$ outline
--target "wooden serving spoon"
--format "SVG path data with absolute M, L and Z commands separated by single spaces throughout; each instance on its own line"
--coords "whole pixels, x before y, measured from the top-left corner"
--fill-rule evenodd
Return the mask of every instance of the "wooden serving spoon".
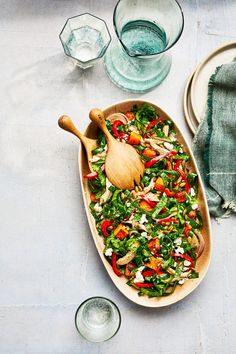
M 62 129 L 67 131 L 73 134 L 80 139 L 81 142 L 84 146 L 87 154 L 88 164 L 91 171 L 92 171 L 92 168 L 90 160 L 92 157 L 92 150 L 94 150 L 97 146 L 97 141 L 94 139 L 89 138 L 83 135 L 75 126 L 73 122 L 69 116 L 63 115 L 58 120 L 58 124 Z
M 90 111 L 89 117 L 92 121 L 98 125 L 105 135 L 108 147 L 105 163 L 105 171 L 108 178 L 111 183 L 115 186 L 120 189 L 133 189 L 135 185 L 140 183 L 140 180 L 144 173 L 145 168 L 139 155 L 134 148 L 128 144 L 121 142 L 117 141 L 109 132 L 106 125 L 104 116 L 103 112 L 99 109 L 94 109 Z

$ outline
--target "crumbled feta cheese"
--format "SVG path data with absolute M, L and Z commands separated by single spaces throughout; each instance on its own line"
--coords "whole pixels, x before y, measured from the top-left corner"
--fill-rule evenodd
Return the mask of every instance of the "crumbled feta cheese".
M 185 281 L 185 279 L 182 279 L 178 281 L 179 286 L 180 285 L 183 285 Z
M 173 144 L 166 142 L 165 141 L 163 145 L 169 150 L 173 150 L 173 146 L 174 148 Z
M 190 188 L 190 194 L 191 196 L 195 196 L 195 192 L 193 188 Z
M 163 192 L 163 196 L 166 196 L 166 194 L 167 193 Z
M 189 267 L 183 267 L 183 272 L 190 270 L 189 269 Z
M 112 248 L 108 248 L 105 252 L 105 255 L 109 257 L 111 257 L 113 252 L 113 249 Z
M 128 130 L 136 133 L 139 134 L 139 132 L 136 126 L 132 125 L 130 125 L 128 129 Z
M 140 221 L 140 224 L 143 224 L 148 222 L 147 217 L 146 219 L 146 214 L 142 214 Z
M 127 202 L 126 206 L 129 207 L 131 206 L 131 203 L 129 202 Z
M 142 272 L 144 270 L 145 266 L 140 266 L 138 269 L 138 271 Z
M 131 214 L 130 219 L 129 217 L 129 221 L 132 221 L 134 218 L 134 214 Z
M 193 211 L 194 210 L 198 209 L 198 204 L 196 203 L 195 202 L 192 206 Z
M 138 270 L 135 274 L 134 283 L 137 282 L 135 283 L 140 283 L 144 282 L 144 279 L 141 273 L 142 272 Z
M 96 203 L 94 206 L 94 209 L 96 213 L 100 213 L 102 211 L 102 207 L 98 204 L 100 203 Z
M 100 199 L 100 204 L 102 204 L 106 203 L 111 196 L 112 196 L 112 192 L 109 190 L 110 186 L 112 186 L 111 182 L 107 179 L 109 178 L 106 178 L 106 189 L 104 193 L 102 195 Z
M 178 266 L 177 265 L 177 262 L 174 262 L 174 267 Z
M 184 266 L 188 267 L 189 266 L 191 265 L 191 262 L 187 260 L 184 260 Z
M 141 234 L 141 236 L 145 237 L 146 239 L 148 237 L 147 232 L 143 231 Z
M 182 153 L 183 153 L 183 149 L 181 148 L 179 148 L 179 152 Z
M 177 246 L 178 244 L 178 246 L 182 244 L 182 239 L 183 238 L 179 237 L 175 239 L 174 242 Z
M 158 238 L 160 238 L 164 236 L 164 234 L 163 233 L 159 233 L 158 236 Z
M 175 250 L 176 253 L 179 253 L 184 254 L 184 249 L 181 247 L 177 247 Z

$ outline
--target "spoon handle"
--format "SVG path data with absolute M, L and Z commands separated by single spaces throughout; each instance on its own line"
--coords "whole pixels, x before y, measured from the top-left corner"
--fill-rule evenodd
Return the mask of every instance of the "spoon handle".
M 105 121 L 104 113 L 99 109 L 92 109 L 89 114 L 90 120 L 92 121 L 102 130 L 106 137 L 108 143 L 112 140 L 114 139 L 108 130 Z
M 87 140 L 91 140 L 87 138 L 75 127 L 75 126 L 73 122 L 69 116 L 63 115 L 58 120 L 58 124 L 62 129 L 67 131 L 73 134 L 79 138 L 84 145 L 86 145 Z

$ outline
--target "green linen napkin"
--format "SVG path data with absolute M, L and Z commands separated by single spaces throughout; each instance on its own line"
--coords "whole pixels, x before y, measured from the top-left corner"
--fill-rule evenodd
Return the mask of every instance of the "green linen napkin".
M 217 218 L 229 216 L 232 211 L 236 212 L 236 59 L 231 63 L 222 65 L 216 69 L 215 73 L 211 76 L 208 87 L 208 97 L 206 114 L 198 129 L 193 141 L 193 151 L 203 180 L 210 213 Z

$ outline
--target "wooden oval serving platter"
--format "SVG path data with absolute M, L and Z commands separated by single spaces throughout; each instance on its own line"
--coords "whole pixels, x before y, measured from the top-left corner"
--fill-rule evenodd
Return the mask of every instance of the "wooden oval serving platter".
M 103 254 L 104 245 L 102 237 L 98 235 L 93 217 L 89 210 L 90 198 L 90 193 L 88 188 L 86 179 L 82 177 L 90 172 L 87 161 L 87 156 L 83 147 L 80 147 L 78 163 L 79 161 L 80 178 L 84 203 L 89 224 L 93 239 L 104 266 L 113 282 L 122 293 L 129 299 L 137 304 L 148 307 L 161 307 L 169 305 L 181 300 L 193 291 L 200 284 L 207 272 L 211 256 L 211 229 L 209 213 L 206 199 L 204 194 L 202 181 L 191 150 L 175 122 L 159 107 L 151 102 L 140 100 L 125 100 L 127 101 L 122 101 L 103 109 L 105 117 L 117 112 L 123 112 L 130 111 L 133 105 L 141 106 L 145 103 L 151 104 L 159 114 L 174 122 L 178 141 L 184 146 L 184 150 L 190 155 L 190 160 L 188 164 L 189 168 L 198 174 L 199 183 L 198 198 L 198 202 L 203 221 L 203 227 L 201 231 L 205 241 L 205 246 L 203 252 L 197 261 L 196 271 L 199 272 L 199 279 L 189 279 L 183 286 L 177 286 L 174 292 L 170 295 L 157 298 L 149 298 L 146 296 L 139 296 L 137 290 L 131 287 L 126 284 L 127 280 L 124 276 L 120 277 L 116 276 L 113 271 L 111 266 Z M 97 128 L 94 123 L 90 123 L 85 132 L 86 137 L 96 138 L 97 132 Z

